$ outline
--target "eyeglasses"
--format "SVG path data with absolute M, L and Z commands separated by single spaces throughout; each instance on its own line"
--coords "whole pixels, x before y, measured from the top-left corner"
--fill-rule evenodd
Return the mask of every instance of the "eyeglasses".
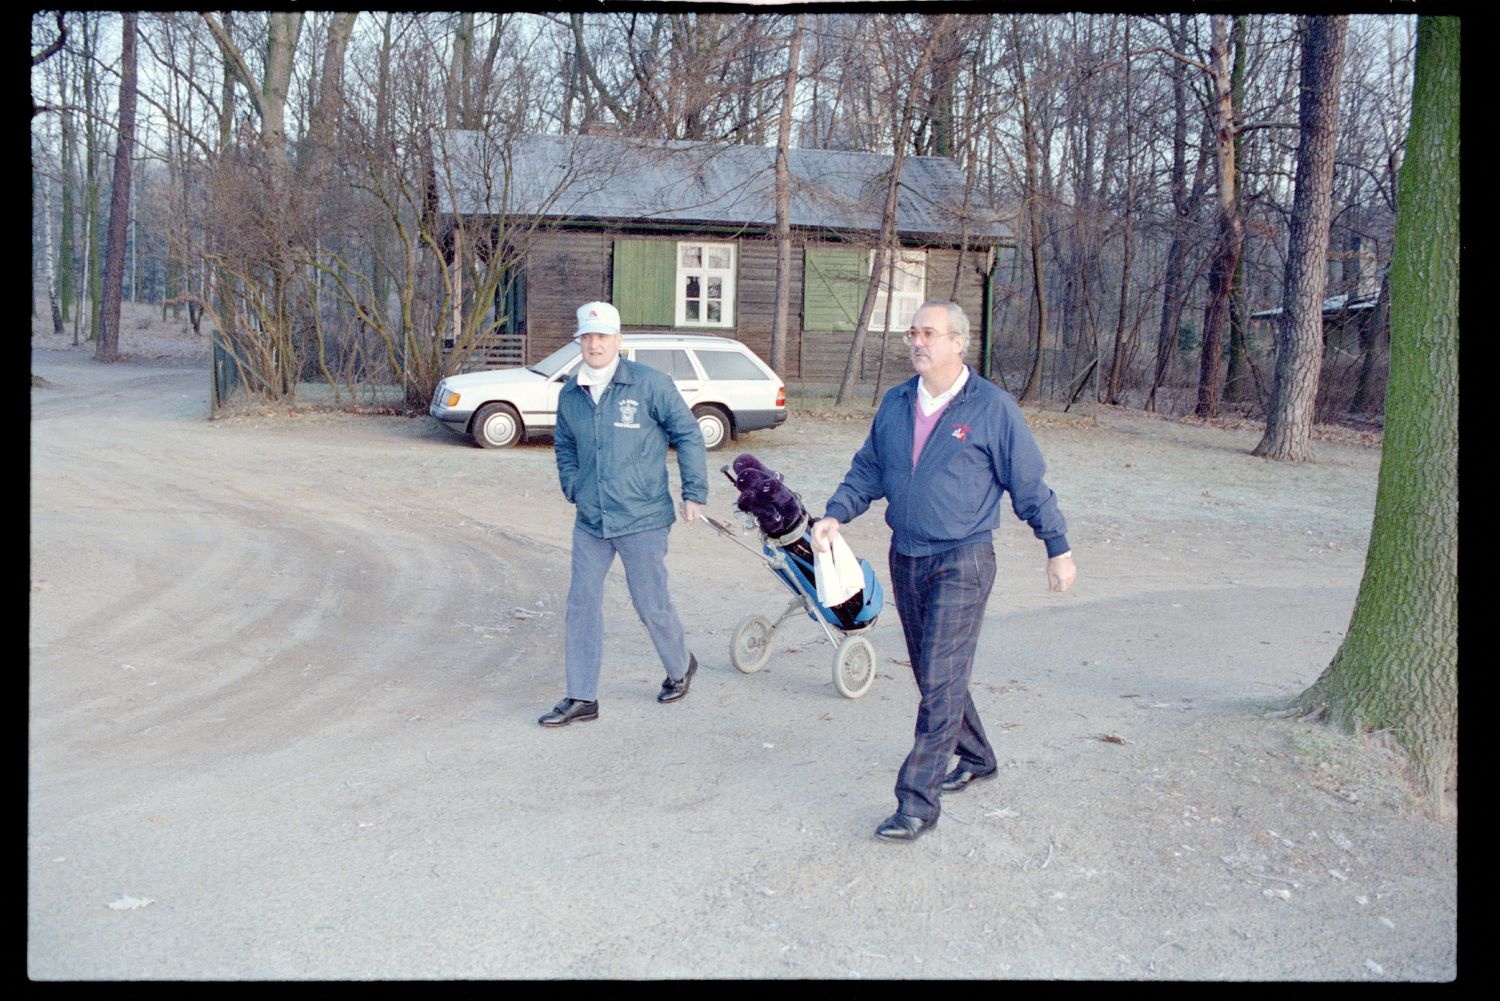
M 951 332 L 940 332 L 927 328 L 922 329 L 912 329 L 905 332 L 902 336 L 903 342 L 909 346 L 916 343 L 930 343 L 940 337 L 955 335 Z

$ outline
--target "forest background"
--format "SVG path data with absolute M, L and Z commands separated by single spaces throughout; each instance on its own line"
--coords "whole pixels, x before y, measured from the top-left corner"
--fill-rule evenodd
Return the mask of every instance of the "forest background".
M 201 330 L 219 329 L 236 357 L 266 375 L 249 388 L 272 398 L 294 394 L 300 382 L 400 385 L 415 408 L 495 322 L 505 267 L 525 248 L 525 225 L 510 224 L 507 253 L 471 254 L 454 272 L 451 238 L 433 213 L 434 147 L 448 129 L 483 130 L 502 150 L 518 136 L 604 130 L 640 138 L 949 156 L 963 169 L 975 204 L 993 206 L 1017 236 L 998 264 L 992 360 L 1002 382 L 1029 402 L 1089 399 L 1175 414 L 1266 416 L 1289 286 L 1297 149 L 1306 129 L 1299 76 L 1309 19 L 1290 15 L 839 13 L 693 11 L 663 8 L 567 13 L 36 12 L 32 20 L 33 310 L 108 354 L 108 222 L 119 219 L 120 294 Z M 1312 382 L 1316 419 L 1380 423 L 1388 350 L 1385 318 L 1397 182 L 1409 112 L 1415 18 L 1407 15 L 1348 16 L 1328 85 L 1338 108 L 1325 252 L 1306 261 L 1325 294 L 1372 308 L 1377 317 L 1329 344 Z M 122 129 L 122 75 L 138 98 Z M 138 52 L 125 53 L 121 28 L 128 17 Z

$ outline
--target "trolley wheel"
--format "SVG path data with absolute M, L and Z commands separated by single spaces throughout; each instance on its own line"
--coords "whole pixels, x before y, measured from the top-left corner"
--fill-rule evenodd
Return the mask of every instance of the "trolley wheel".
M 840 644 L 835 656 L 833 670 L 834 685 L 841 695 L 847 698 L 859 698 L 867 692 L 874 680 L 876 660 L 872 645 L 862 636 L 848 636 Z
M 766 617 L 752 614 L 741 620 L 735 628 L 731 642 L 730 658 L 734 666 L 743 673 L 753 673 L 761 669 L 769 658 L 771 651 L 771 641 L 776 629 Z

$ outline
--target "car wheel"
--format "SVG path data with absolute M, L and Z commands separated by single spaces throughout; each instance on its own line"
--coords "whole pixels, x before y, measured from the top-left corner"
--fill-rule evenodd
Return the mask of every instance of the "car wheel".
M 721 448 L 730 438 L 730 423 L 725 413 L 716 407 L 706 405 L 695 408 L 693 412 L 703 437 L 706 450 L 711 451 Z
M 505 403 L 490 403 L 481 408 L 474 418 L 472 436 L 478 445 L 485 448 L 507 448 L 516 444 L 521 438 L 524 428 L 519 415 L 513 407 Z

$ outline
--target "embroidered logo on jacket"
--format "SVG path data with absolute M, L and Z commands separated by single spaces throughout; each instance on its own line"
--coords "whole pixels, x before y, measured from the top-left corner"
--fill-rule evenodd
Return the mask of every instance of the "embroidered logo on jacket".
M 954 424 L 952 429 L 951 436 L 962 442 L 966 442 L 971 430 L 967 424 Z
M 619 400 L 620 421 L 615 422 L 614 426 L 625 428 L 639 428 L 640 424 L 636 422 L 636 418 L 639 402 L 633 399 Z

